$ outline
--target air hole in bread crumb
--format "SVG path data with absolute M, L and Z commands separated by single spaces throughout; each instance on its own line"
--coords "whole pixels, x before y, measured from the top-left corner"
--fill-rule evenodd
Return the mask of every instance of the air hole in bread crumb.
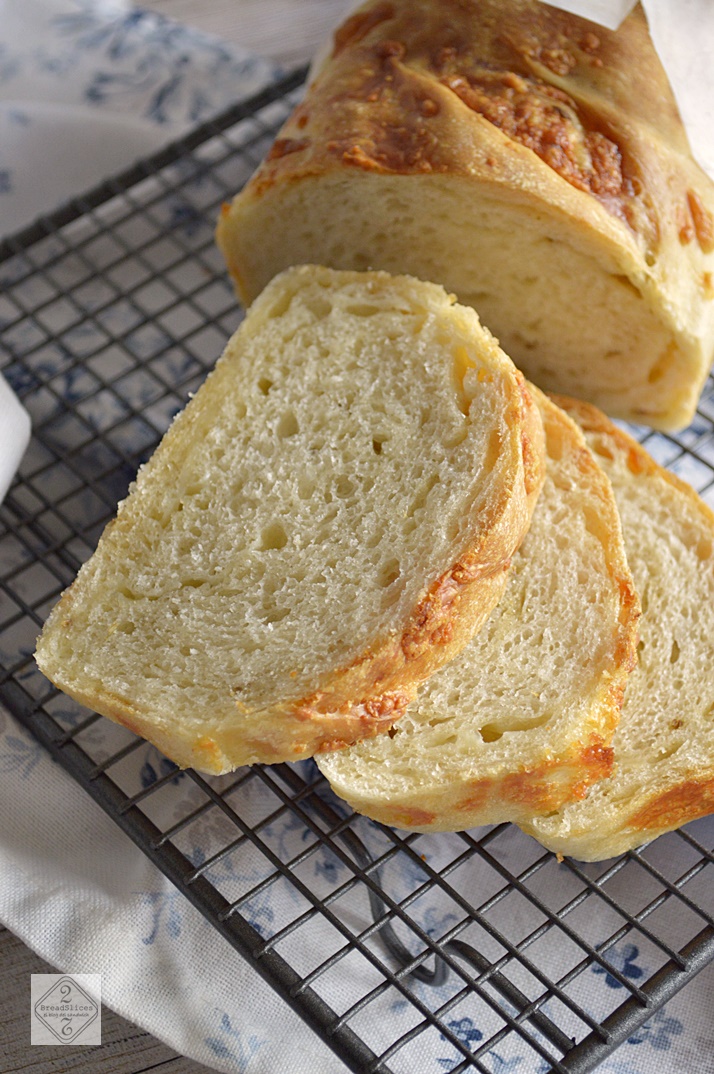
M 340 475 L 337 480 L 335 487 L 335 493 L 338 498 L 343 499 L 347 499 L 354 491 L 354 487 L 349 478 L 345 475 Z
M 640 290 L 638 289 L 626 275 L 620 274 L 612 274 L 612 280 L 621 286 L 639 299 L 642 297 Z
M 675 341 L 671 341 L 658 357 L 648 374 L 648 382 L 652 384 L 659 382 L 672 367 L 677 359 L 678 353 L 678 349 Z
M 494 468 L 501 452 L 501 438 L 499 430 L 493 430 L 489 438 L 488 448 L 486 453 L 485 464 L 486 471 L 489 472 Z
M 323 320 L 329 315 L 333 308 L 331 302 L 321 296 L 310 297 L 305 298 L 304 304 L 310 311 L 317 320 Z
M 371 317 L 381 312 L 380 307 L 367 304 L 353 304 L 346 307 L 346 312 L 354 316 L 361 317 Z
M 281 295 L 271 308 L 268 314 L 269 318 L 279 319 L 285 315 L 290 308 L 294 295 L 291 291 L 287 291 Z
M 492 725 L 484 725 L 480 730 L 480 736 L 484 742 L 494 742 L 499 740 L 502 736 L 503 732 Z
M 554 461 L 558 461 L 562 458 L 564 443 L 564 434 L 562 429 L 553 423 L 546 426 L 546 447 L 548 458 Z
M 468 433 L 466 427 L 464 426 L 449 437 L 446 437 L 443 442 L 445 449 L 452 450 L 461 445 L 466 440 Z
M 608 537 L 607 528 L 603 520 L 594 508 L 589 506 L 583 508 L 583 514 L 587 531 L 602 544 L 606 545 Z
M 387 441 L 388 437 L 381 437 L 375 436 L 372 440 L 372 449 L 376 455 L 380 455 L 382 452 L 382 447 L 383 443 Z
M 289 615 L 289 608 L 282 608 L 276 607 L 268 610 L 263 618 L 266 623 L 273 624 L 280 622 Z
M 438 473 L 432 475 L 412 501 L 407 510 L 406 517 L 411 518 L 419 511 L 425 508 L 429 494 L 440 481 L 440 476 Z
M 263 395 L 267 395 L 273 386 L 273 382 L 269 378 L 263 377 L 258 380 L 258 387 L 260 391 Z
M 288 538 L 285 530 L 280 522 L 274 522 L 264 528 L 261 534 L 261 542 L 260 546 L 262 550 L 278 550 L 283 548 L 287 543 Z
M 679 660 L 681 651 L 676 639 L 673 639 L 670 654 L 670 663 L 673 664 Z
M 679 740 L 666 747 L 660 747 L 658 754 L 654 761 L 659 764 L 663 761 L 668 760 L 680 749 L 682 744 Z
M 283 583 L 281 579 L 280 579 L 270 577 L 265 580 L 263 587 L 263 593 L 269 596 L 273 595 L 282 587 Z
M 305 500 L 310 499 L 314 492 L 316 487 L 314 480 L 305 474 L 301 474 L 298 479 L 298 495 L 300 499 Z
M 389 559 L 382 567 L 379 573 L 378 579 L 378 583 L 382 588 L 387 588 L 393 584 L 401 574 L 400 562 L 396 559 Z
M 288 438 L 296 435 L 299 431 L 299 426 L 297 418 L 293 411 L 286 411 L 282 416 L 276 428 L 277 435 L 281 438 Z
M 452 371 L 457 397 L 457 404 L 464 415 L 468 415 L 472 399 L 473 393 L 467 392 L 465 382 L 467 374 L 478 367 L 465 346 L 457 346 L 454 351 Z
M 703 561 L 711 558 L 714 549 L 713 546 L 712 539 L 708 537 L 702 537 L 699 541 L 696 548 L 696 552 L 699 559 Z
M 615 457 L 613 453 L 607 445 L 603 442 L 596 441 L 592 443 L 592 447 L 595 453 L 599 456 L 607 459 L 613 461 Z

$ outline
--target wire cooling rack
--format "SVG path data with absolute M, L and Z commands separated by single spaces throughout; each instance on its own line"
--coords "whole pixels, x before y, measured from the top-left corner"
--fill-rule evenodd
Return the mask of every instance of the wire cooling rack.
M 0 344 L 5 374 L 33 416 L 34 437 L 18 478 L 0 511 L 0 698 L 206 917 L 350 1067 L 361 1074 L 419 1069 L 487 1072 L 519 1069 L 580 1074 L 593 1069 L 714 956 L 714 825 L 704 820 L 614 861 L 588 866 L 558 861 L 510 825 L 445 836 L 404 835 L 354 816 L 334 798 L 312 762 L 245 769 L 216 780 L 178 771 L 152 748 L 53 691 L 31 661 L 34 641 L 46 614 L 91 551 L 142 461 L 214 361 L 241 317 L 212 237 L 219 204 L 239 188 L 264 154 L 300 88 L 296 74 L 0 246 Z M 694 424 L 678 438 L 639 430 L 650 451 L 712 502 L 714 485 L 714 383 L 710 380 Z M 630 972 L 633 949 L 646 969 Z

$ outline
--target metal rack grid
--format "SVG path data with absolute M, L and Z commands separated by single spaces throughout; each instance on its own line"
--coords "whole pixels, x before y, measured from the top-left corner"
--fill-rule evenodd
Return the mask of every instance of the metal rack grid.
M 230 942 L 352 1069 L 361 1073 L 410 1071 L 427 1054 L 434 1069 L 499 1071 L 514 1051 L 533 1060 L 528 1069 L 579 1074 L 593 1069 L 714 956 L 714 827 L 704 820 L 612 862 L 585 866 L 553 857 L 509 825 L 444 836 L 405 835 L 352 815 L 332 794 L 312 762 L 245 769 L 216 780 L 178 771 L 151 747 L 52 690 L 31 661 L 35 638 L 46 614 L 92 549 L 141 462 L 149 455 L 172 416 L 203 377 L 241 317 L 212 237 L 219 204 L 237 190 L 260 160 L 300 89 L 297 73 L 0 246 L 0 344 L 5 374 L 33 416 L 34 436 L 17 480 L 0 511 L 0 697 L 17 717 Z M 638 430 L 649 450 L 712 501 L 714 494 L 714 383 L 710 380 L 694 423 L 680 438 Z M 636 979 L 620 957 L 624 940 L 645 955 L 649 971 Z

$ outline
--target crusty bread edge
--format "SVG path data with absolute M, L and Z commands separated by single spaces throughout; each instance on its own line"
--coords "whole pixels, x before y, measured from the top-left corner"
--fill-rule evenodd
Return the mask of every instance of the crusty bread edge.
M 685 780 L 638 801 L 637 809 L 623 820 L 621 830 L 601 833 L 590 826 L 571 829 L 562 838 L 546 836 L 526 822 L 520 824 L 523 830 L 559 855 L 567 855 L 583 861 L 597 861 L 616 856 L 714 811 L 714 770 Z M 627 463 L 633 473 L 657 476 L 687 497 L 714 535 L 714 513 L 690 485 L 657 463 L 640 443 L 613 423 L 597 408 L 590 404 L 564 396 L 552 395 L 553 399 L 568 413 L 573 414 L 578 425 L 589 433 L 605 436 L 627 455 Z
M 351 786 L 347 790 L 330 777 L 334 791 L 359 812 L 390 826 L 421 832 L 462 830 L 473 826 L 510 820 L 520 820 L 554 811 L 567 802 L 582 798 L 591 784 L 609 775 L 613 765 L 613 753 L 610 743 L 618 724 L 627 678 L 636 665 L 640 605 L 622 545 L 619 517 L 608 479 L 598 466 L 576 423 L 543 393 L 529 384 L 532 396 L 542 409 L 545 424 L 550 421 L 559 423 L 578 444 L 578 464 L 592 474 L 595 467 L 600 479 L 602 494 L 597 506 L 609 544 L 608 566 L 620 594 L 621 607 L 611 667 L 596 696 L 580 739 L 567 749 L 534 767 L 485 778 L 476 774 L 463 788 L 447 778 L 436 791 L 421 795 L 418 805 L 411 795 L 400 800 L 398 793 L 388 802 L 374 802 L 367 793 L 356 800 Z
M 80 690 L 63 678 L 61 663 L 50 659 L 48 636 L 69 627 L 74 589 L 83 577 L 84 567 L 50 615 L 38 643 L 36 662 L 47 678 L 80 703 L 109 718 L 156 745 L 182 767 L 192 767 L 218 775 L 245 764 L 303 759 L 323 750 L 338 748 L 389 729 L 416 696 L 419 684 L 460 651 L 486 619 L 504 591 L 511 558 L 525 536 L 545 474 L 544 436 L 540 415 L 519 372 L 513 366 L 505 375 L 514 379 L 503 414 L 503 426 L 513 433 L 509 449 L 516 455 L 512 485 L 502 491 L 479 543 L 469 549 L 423 593 L 400 636 L 384 636 L 349 666 L 336 670 L 320 684 L 319 692 L 271 707 L 265 711 L 245 713 L 236 700 L 236 721 L 229 726 L 206 723 L 205 733 L 197 738 L 138 708 L 128 698 L 94 689 Z M 190 405 L 175 418 L 169 436 L 191 418 Z M 284 746 L 287 722 L 294 725 L 293 747 L 288 757 Z M 121 520 L 121 504 L 117 516 L 109 526 Z

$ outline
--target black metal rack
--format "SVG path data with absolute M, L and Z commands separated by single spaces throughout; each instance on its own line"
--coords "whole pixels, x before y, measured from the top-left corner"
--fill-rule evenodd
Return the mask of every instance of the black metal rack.
M 35 637 L 48 611 L 89 553 L 135 473 L 191 390 L 196 388 L 241 317 L 212 237 L 218 206 L 238 189 L 259 162 L 299 92 L 303 74 L 298 72 L 0 245 L 0 346 L 6 375 L 33 416 L 34 435 L 19 476 L 0 510 L 0 697 L 15 715 L 227 939 L 354 1071 L 394 1073 L 414 1069 L 414 1056 L 432 1055 L 434 1070 L 495 1072 L 516 1052 L 530 1063 L 525 1069 L 575 1074 L 591 1071 L 714 956 L 714 826 L 704 820 L 614 861 L 590 866 L 558 861 L 509 825 L 441 837 L 400 834 L 353 815 L 334 798 L 312 762 L 246 769 L 219 779 L 177 773 L 154 749 L 53 691 L 31 661 Z M 678 437 L 638 430 L 649 450 L 712 501 L 714 493 L 714 383 L 710 379 L 694 424 Z M 648 971 L 632 975 L 622 945 L 637 945 Z

